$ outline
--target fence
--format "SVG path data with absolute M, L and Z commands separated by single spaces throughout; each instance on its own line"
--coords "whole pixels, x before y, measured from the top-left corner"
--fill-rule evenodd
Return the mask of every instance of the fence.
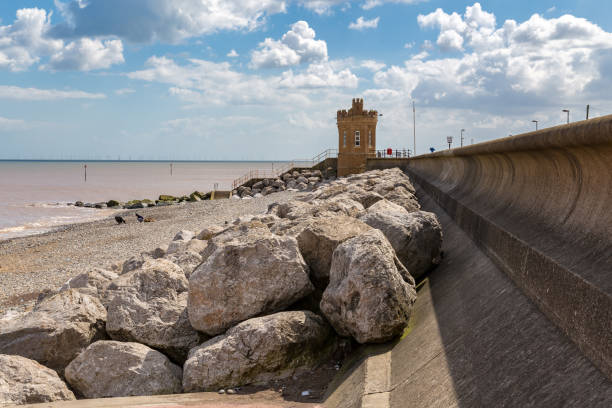
M 389 149 L 376 150 L 374 154 L 368 156 L 374 158 L 406 158 L 411 157 L 411 150 L 403 148 L 404 149 L 397 149 L 387 148 Z
M 260 170 L 258 169 L 250 171 L 244 175 L 234 180 L 232 184 L 232 189 L 236 189 L 236 188 L 252 179 L 256 179 L 275 178 L 294 168 L 305 167 L 311 167 L 329 158 L 333 158 L 337 157 L 337 149 L 328 149 L 309 159 L 299 159 L 293 160 L 278 168 L 273 170 Z

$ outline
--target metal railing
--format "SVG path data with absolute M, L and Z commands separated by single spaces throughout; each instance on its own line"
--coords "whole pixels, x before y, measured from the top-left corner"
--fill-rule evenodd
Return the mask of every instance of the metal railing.
M 294 168 L 303 167 L 311 167 L 329 158 L 336 158 L 338 153 L 337 149 L 328 149 L 309 159 L 298 159 L 288 162 L 282 166 L 273 170 L 262 170 L 258 169 L 252 170 L 240 177 L 234 180 L 232 184 L 232 191 L 252 179 L 256 179 L 275 178 Z
M 403 148 L 404 149 L 395 149 L 387 148 L 389 149 L 376 150 L 374 154 L 369 154 L 369 157 L 376 158 L 406 158 L 411 157 L 411 150 Z

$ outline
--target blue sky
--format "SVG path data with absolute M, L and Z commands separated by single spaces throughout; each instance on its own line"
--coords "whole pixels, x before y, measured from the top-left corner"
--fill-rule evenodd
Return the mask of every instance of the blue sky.
M 335 110 L 349 107 L 352 97 L 364 97 L 366 106 L 383 113 L 378 130 L 378 147 L 412 147 L 412 100 L 417 106 L 417 153 L 443 148 L 448 135 L 458 138 L 462 127 L 468 144 L 533 130 L 535 119 L 543 128 L 564 122 L 563 108 L 571 109 L 571 120 L 584 119 L 585 104 L 592 104 L 592 117 L 612 113 L 612 7 L 601 7 L 602 1 L 469 1 L 363 0 L 352 2 L 332 0 L 174 0 L 22 0 L 0 2 L 0 158 L 147 159 L 261 160 L 305 158 L 336 145 Z

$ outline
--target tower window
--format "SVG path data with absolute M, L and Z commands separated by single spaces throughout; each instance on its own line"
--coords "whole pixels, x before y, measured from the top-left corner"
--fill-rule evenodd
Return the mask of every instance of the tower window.
M 355 146 L 360 146 L 360 131 L 355 131 Z
M 368 132 L 368 147 L 372 147 L 372 132 L 370 129 Z
M 347 133 L 345 130 L 343 133 L 343 147 L 346 147 L 347 143 Z

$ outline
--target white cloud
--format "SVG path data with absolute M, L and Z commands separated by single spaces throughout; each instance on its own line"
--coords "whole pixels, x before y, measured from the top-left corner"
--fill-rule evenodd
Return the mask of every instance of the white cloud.
M 0 68 L 16 71 L 23 71 L 36 64 L 40 63 L 43 58 L 49 58 L 48 66 L 43 64 L 40 68 L 88 70 L 107 68 L 112 65 L 123 62 L 123 46 L 121 40 L 104 40 L 84 38 L 69 42 L 51 36 L 51 15 L 41 8 L 19 9 L 16 14 L 16 19 L 12 25 L 0 26 Z
M 551 13 L 555 11 L 556 11 L 556 6 L 552 6 L 546 10 L 547 13 Z
M 462 55 L 452 58 L 427 59 L 427 54 L 414 56 L 402 66 L 392 66 L 374 76 L 374 83 L 381 89 L 398 89 L 426 103 L 431 102 L 439 106 L 463 104 L 488 111 L 500 108 L 500 101 L 505 101 L 504 106 L 519 110 L 531 106 L 547 106 L 568 98 L 575 99 L 581 94 L 583 98 L 604 99 L 612 68 L 612 35 L 589 21 L 569 15 L 548 19 L 536 14 L 522 23 L 509 19 L 497 28 L 494 14 L 483 11 L 479 3 L 475 3 L 462 15 L 455 13 L 446 13 L 441 9 L 418 17 L 419 25 L 424 28 L 438 28 L 440 32 L 437 43 L 441 49 L 466 50 Z
M 108 68 L 112 65 L 119 64 L 124 62 L 123 51 L 123 43 L 119 40 L 109 40 L 103 41 L 96 39 L 82 38 L 68 44 L 61 50 L 53 54 L 50 58 L 48 67 L 53 70 L 76 70 L 85 71 Z
M 231 58 L 235 58 L 239 56 L 239 54 L 235 51 L 237 50 L 233 49 L 229 52 L 228 52 L 226 56 Z
M 318 14 L 325 14 L 329 13 L 334 6 L 342 4 L 348 4 L 350 7 L 350 3 L 346 0 L 300 0 L 299 4 L 308 9 Z
M 24 130 L 30 127 L 27 122 L 21 119 L 13 119 L 2 117 L 0 117 L 0 131 L 17 131 Z
M 387 66 L 385 65 L 387 64 L 373 60 L 365 60 L 361 62 L 361 67 L 368 69 L 374 72 L 379 71 Z
M 330 63 L 321 63 L 319 64 L 311 64 L 305 72 L 296 74 L 291 70 L 284 72 L 280 81 L 281 87 L 294 88 L 328 88 L 332 87 L 355 88 L 358 86 L 358 78 L 348 69 L 344 69 L 340 71 L 335 71 Z
M 59 1 L 55 3 L 67 22 L 54 26 L 54 33 L 60 37 L 107 36 L 115 36 L 128 41 L 137 43 L 158 41 L 175 43 L 188 38 L 201 36 L 224 30 L 252 30 L 264 24 L 268 15 L 286 12 L 286 0 L 171 0 L 126 1 L 122 0 L 75 0 Z
M 124 95 L 131 94 L 136 92 L 134 89 L 130 88 L 122 88 L 114 91 L 115 94 L 118 95 Z
M 362 6 L 363 9 L 368 10 L 378 6 L 380 6 L 386 3 L 405 4 L 414 4 L 426 1 L 428 0 L 365 0 Z
M 45 101 L 54 100 L 77 99 L 101 99 L 106 98 L 106 95 L 101 93 L 91 93 L 83 91 L 75 90 L 40 89 L 34 88 L 23 88 L 15 86 L 0 86 L 0 99 L 7 99 L 27 101 Z
M 325 41 L 315 39 L 316 34 L 306 21 L 298 21 L 291 26 L 291 30 L 284 34 L 280 40 L 275 40 L 267 37 L 259 46 L 258 49 L 252 52 L 250 67 L 255 68 L 284 67 L 296 65 L 303 63 L 327 61 L 327 45 Z
M 362 31 L 362 30 L 366 29 L 377 28 L 378 24 L 380 18 L 378 17 L 375 18 L 370 20 L 366 20 L 361 15 L 355 22 L 351 22 L 348 27 L 349 29 L 358 30 Z

